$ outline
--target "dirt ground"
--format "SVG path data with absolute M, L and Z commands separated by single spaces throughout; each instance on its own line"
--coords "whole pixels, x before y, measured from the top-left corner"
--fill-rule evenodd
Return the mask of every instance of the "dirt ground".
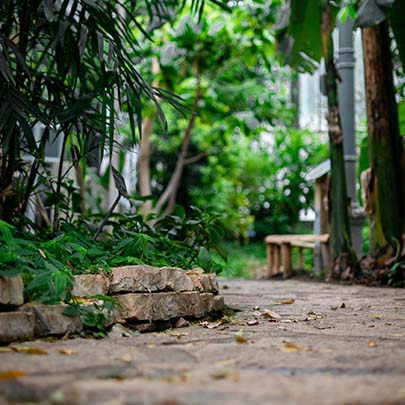
M 102 340 L 79 338 L 53 341 L 39 340 L 14 345 L 13 352 L 6 346 L 0 347 L 0 403 L 105 404 L 349 404 L 357 403 L 376 404 L 405 404 L 405 291 L 397 289 L 344 286 L 291 279 L 266 281 L 220 280 L 220 290 L 228 307 L 238 310 L 216 321 L 198 321 L 187 327 L 177 328 L 158 333 L 136 334 L 124 338 L 119 330 Z

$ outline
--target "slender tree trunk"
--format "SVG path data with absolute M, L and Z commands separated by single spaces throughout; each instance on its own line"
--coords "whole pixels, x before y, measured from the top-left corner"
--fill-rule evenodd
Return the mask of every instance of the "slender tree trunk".
M 326 7 L 323 13 L 322 22 L 323 54 L 324 53 L 326 76 L 326 87 L 328 107 L 328 113 L 327 117 L 329 129 L 328 129 L 330 145 L 331 171 L 331 223 L 332 277 L 339 278 L 347 278 L 352 276 L 356 260 L 355 254 L 352 246 L 349 223 L 349 213 L 348 215 L 349 202 L 347 195 L 345 169 L 343 147 L 343 136 L 338 105 L 337 78 L 337 73 L 334 61 L 334 53 L 332 35 L 332 25 L 329 7 Z
M 150 138 L 152 134 L 153 125 L 155 114 L 151 115 L 153 116 L 143 118 L 142 128 L 142 132 L 139 155 L 139 191 L 141 196 L 150 196 L 152 193 L 151 188 L 150 165 Z M 152 212 L 152 202 L 150 200 L 143 202 L 142 209 L 144 216 L 146 216 Z M 155 76 L 160 72 L 159 62 L 157 58 L 152 58 L 152 71 Z M 153 86 L 158 86 L 158 81 L 156 78 L 153 82 Z
M 403 179 L 401 169 L 401 159 L 403 159 L 403 149 L 399 132 L 398 116 L 393 79 L 389 33 L 387 23 L 385 22 L 378 26 L 362 29 L 363 53 L 365 72 L 366 96 L 368 123 L 369 154 L 370 170 L 366 192 L 369 197 L 371 255 L 378 260 L 379 264 L 384 265 L 385 261 L 399 251 L 402 243 L 402 234 L 404 227 L 404 208 Z
M 198 103 L 202 96 L 200 85 L 200 79 L 198 75 L 197 80 L 196 94 L 193 103 L 192 112 L 187 127 L 185 130 L 183 138 L 181 151 L 176 163 L 176 166 L 168 185 L 158 201 L 155 209 L 157 213 L 160 213 L 166 204 L 165 214 L 169 214 L 172 212 L 175 205 L 176 197 L 184 167 L 187 161 L 186 157 L 188 152 L 192 131 L 194 127 L 198 107 Z
M 151 190 L 150 169 L 150 137 L 152 133 L 153 124 L 154 120 L 154 116 L 150 117 L 144 117 L 142 125 L 142 135 L 140 144 L 139 163 L 139 191 L 141 196 L 150 196 L 152 192 Z M 143 202 L 142 209 L 144 216 L 147 216 L 152 210 L 152 205 L 150 200 Z
M 291 103 L 295 110 L 294 115 L 294 128 L 299 128 L 299 76 L 298 72 L 291 72 L 290 85 L 290 89 L 291 95 L 290 97 Z

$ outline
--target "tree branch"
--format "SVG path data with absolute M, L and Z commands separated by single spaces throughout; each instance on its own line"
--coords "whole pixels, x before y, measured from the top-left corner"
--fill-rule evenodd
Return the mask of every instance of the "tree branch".
M 205 152 L 202 152 L 194 156 L 188 158 L 184 160 L 184 164 L 185 166 L 197 162 L 206 157 L 209 156 L 209 153 Z

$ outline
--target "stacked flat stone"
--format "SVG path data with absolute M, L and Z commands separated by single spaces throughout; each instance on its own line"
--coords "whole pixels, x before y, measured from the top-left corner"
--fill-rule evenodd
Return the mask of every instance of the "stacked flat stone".
M 122 307 L 117 311 L 116 316 L 120 318 L 141 321 L 158 321 L 187 316 L 202 317 L 213 311 L 219 311 L 223 309 L 224 305 L 223 297 L 218 295 L 218 284 L 215 274 L 205 274 L 200 270 L 185 271 L 179 268 L 167 267 L 160 268 L 144 265 L 120 267 L 112 269 L 112 278 L 110 284 L 110 292 Z
M 161 268 L 145 265 L 127 266 L 112 269 L 112 274 L 108 277 L 103 274 L 76 275 L 72 295 L 77 297 L 90 298 L 97 295 L 111 295 L 120 305 L 114 314 L 114 319 L 110 320 L 110 324 L 117 320 L 146 321 L 167 321 L 171 319 L 188 316 L 193 317 L 202 317 L 213 311 L 221 311 L 224 306 L 223 296 L 218 295 L 218 282 L 215 274 L 204 274 L 201 269 L 185 271 L 179 268 L 167 267 Z M 78 315 L 72 317 L 64 315 L 65 305 L 48 305 L 29 303 L 24 305 L 24 288 L 21 276 L 9 278 L 0 278 L 0 342 L 6 342 L 29 339 L 38 336 L 61 335 L 77 333 L 83 329 Z
M 8 277 L 0 278 L 0 342 L 6 342 L 14 340 L 20 340 L 32 338 L 34 336 L 35 322 L 35 317 L 31 314 L 22 313 L 17 311 L 17 307 L 24 303 L 24 291 L 23 280 L 21 276 L 16 276 L 14 277 Z

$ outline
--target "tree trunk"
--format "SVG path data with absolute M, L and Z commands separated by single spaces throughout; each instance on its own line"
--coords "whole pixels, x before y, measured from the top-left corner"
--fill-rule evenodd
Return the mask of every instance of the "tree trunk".
M 197 76 L 197 82 L 196 93 L 193 104 L 191 115 L 186 130 L 185 128 L 182 144 L 182 148 L 179 156 L 177 160 L 175 169 L 168 185 L 158 201 L 155 209 L 158 214 L 162 211 L 163 207 L 167 204 L 165 211 L 165 214 L 170 214 L 173 210 L 175 205 L 177 193 L 184 167 L 186 165 L 187 161 L 186 157 L 188 152 L 192 131 L 194 127 L 198 105 L 199 102 L 202 96 L 200 85 L 200 78 Z
M 293 71 L 292 73 L 291 71 L 290 84 L 290 101 L 295 111 L 294 112 L 294 120 L 293 124 L 295 128 L 299 129 L 299 77 L 298 73 Z
M 347 278 L 352 277 L 356 259 L 351 240 L 348 209 L 350 204 L 347 195 L 345 170 L 343 146 L 343 136 L 338 105 L 337 78 L 337 73 L 334 61 L 334 53 L 332 35 L 332 25 L 329 7 L 323 11 L 322 24 L 323 52 L 324 55 L 326 75 L 325 82 L 327 95 L 328 109 L 328 130 L 330 145 L 331 171 L 331 191 L 330 195 L 331 215 L 331 232 L 332 270 L 331 275 L 335 278 Z
M 144 117 L 142 124 L 142 132 L 139 155 L 139 191 L 141 196 L 150 196 L 152 193 L 151 189 L 150 166 L 150 138 L 152 134 L 153 124 L 156 113 L 148 117 Z M 160 67 L 158 59 L 155 56 L 152 60 L 152 72 L 155 76 L 153 83 L 154 88 L 158 86 L 158 80 L 156 77 L 160 71 Z M 142 208 L 144 216 L 146 216 L 152 212 L 152 201 L 148 200 L 143 203 Z
M 402 234 L 404 227 L 404 211 L 403 178 L 401 171 L 401 160 L 403 156 L 403 149 L 399 132 L 398 116 L 393 79 L 389 33 L 387 23 L 383 22 L 380 26 L 362 29 L 363 54 L 365 70 L 366 99 L 368 120 L 368 136 L 370 173 L 367 193 L 370 199 L 370 253 L 376 259 L 378 265 L 384 265 L 387 259 L 398 252 L 402 244 Z
M 152 131 L 153 126 L 154 116 L 144 118 L 142 125 L 142 135 L 140 144 L 139 163 L 139 191 L 141 196 L 150 196 L 152 192 L 151 190 L 150 171 L 150 138 Z M 148 201 L 143 202 L 142 209 L 144 216 L 147 216 L 152 210 L 152 203 L 149 199 Z

